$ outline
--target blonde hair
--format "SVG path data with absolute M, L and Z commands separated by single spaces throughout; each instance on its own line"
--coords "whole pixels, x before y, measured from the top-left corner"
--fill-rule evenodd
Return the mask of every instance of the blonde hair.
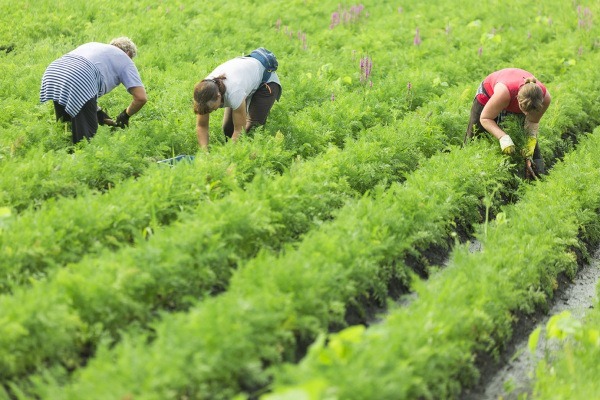
M 112 40 L 109 44 L 117 47 L 126 53 L 133 59 L 137 55 L 137 47 L 131 39 L 127 37 L 119 37 Z
M 543 107 L 544 94 L 540 86 L 536 84 L 537 80 L 534 78 L 526 78 L 524 84 L 520 88 L 517 95 L 517 99 L 519 103 L 521 110 L 526 112 L 535 111 L 540 111 Z

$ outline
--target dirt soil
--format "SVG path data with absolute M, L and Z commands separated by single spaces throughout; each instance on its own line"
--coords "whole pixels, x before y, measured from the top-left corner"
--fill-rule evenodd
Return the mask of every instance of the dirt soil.
M 527 328 L 516 331 L 513 344 L 501 358 L 507 361 L 482 372 L 480 385 L 461 396 L 465 400 L 516 400 L 531 395 L 532 378 L 536 364 L 543 356 L 543 352 L 552 348 L 544 339 L 542 334 L 538 345 L 538 350 L 535 354 L 531 354 L 527 347 L 529 335 L 538 326 L 544 327 L 551 317 L 568 309 L 574 317 L 581 319 L 590 308 L 597 304 L 597 295 L 596 290 L 600 277 L 600 247 L 595 252 L 591 263 L 582 267 L 573 282 L 562 282 L 554 298 L 548 315 L 541 316 L 534 324 L 527 324 Z M 477 243 L 471 247 L 472 252 L 478 250 Z
M 530 353 L 527 347 L 529 335 L 538 327 L 544 327 L 552 316 L 567 310 L 575 317 L 581 319 L 590 308 L 598 303 L 596 289 L 600 279 L 600 246 L 593 253 L 591 263 L 581 266 L 574 280 L 570 281 L 563 277 L 559 281 L 559 286 L 551 302 L 547 313 L 538 312 L 533 315 L 519 315 L 519 321 L 514 325 L 513 337 L 497 360 L 480 353 L 477 365 L 480 371 L 480 380 L 476 386 L 464 390 L 459 397 L 462 400 L 515 400 L 527 398 L 531 395 L 532 378 L 536 364 L 543 356 L 543 352 L 553 349 L 545 340 L 542 332 L 538 344 L 538 351 L 535 355 Z M 366 313 L 366 319 L 363 313 L 347 316 L 348 323 L 370 325 L 380 323 L 386 314 L 384 306 L 374 305 Z M 400 293 L 396 301 L 400 306 L 407 306 L 416 299 L 416 293 Z M 448 265 L 448 251 L 435 254 L 433 265 Z M 471 238 L 469 242 L 469 251 L 474 252 L 481 251 L 481 243 Z M 428 256 L 433 252 L 427 252 Z

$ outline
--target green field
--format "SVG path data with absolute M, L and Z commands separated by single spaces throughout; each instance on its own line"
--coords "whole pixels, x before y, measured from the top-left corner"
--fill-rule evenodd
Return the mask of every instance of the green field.
M 0 373 L 0 399 L 458 399 L 477 385 L 511 340 L 521 319 L 547 310 L 561 279 L 572 279 L 600 241 L 600 68 L 600 3 L 571 1 L 391 2 L 386 0 L 351 3 L 323 0 L 205 2 L 154 0 L 0 1 Z M 52 104 L 39 104 L 40 79 L 49 63 L 85 42 L 107 42 L 118 36 L 129 36 L 139 48 L 135 62 L 148 93 L 148 102 L 123 131 L 101 126 L 93 140 L 73 145 L 68 127 L 55 121 Z M 508 66 L 530 70 L 552 93 L 552 104 L 540 124 L 539 144 L 550 173 L 537 182 L 524 180 L 522 156 L 503 156 L 497 142 L 484 137 L 461 147 L 475 90 L 488 73 Z M 199 152 L 192 101 L 193 87 L 220 63 L 263 46 L 277 54 L 283 91 L 266 125 L 228 144 L 221 132 L 221 109 L 212 114 L 210 152 Z M 535 384 L 522 398 L 588 399 L 599 391 L 597 314 L 587 320 L 547 330 L 565 345 L 537 366 Z M 115 117 L 132 99 L 121 86 L 99 99 L 98 104 Z M 524 144 L 524 132 L 509 118 L 505 127 L 518 147 Z M 182 153 L 196 158 L 170 166 L 156 162 Z M 472 240 L 481 242 L 482 252 L 467 250 Z M 361 66 L 366 60 L 373 65 L 368 75 Z M 410 293 L 412 302 L 398 301 Z

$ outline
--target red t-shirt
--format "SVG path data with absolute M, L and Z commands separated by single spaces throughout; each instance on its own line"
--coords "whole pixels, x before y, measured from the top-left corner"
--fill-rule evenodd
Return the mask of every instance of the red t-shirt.
M 480 93 L 477 95 L 477 99 L 480 104 L 484 105 L 488 102 L 490 97 L 494 94 L 494 87 L 498 82 L 505 84 L 508 88 L 510 95 L 510 104 L 504 109 L 508 112 L 515 113 L 522 113 L 519 107 L 517 97 L 518 91 L 525 82 L 525 78 L 535 78 L 532 74 L 522 69 L 514 68 L 507 68 L 492 73 L 485 78 L 483 82 L 483 88 L 487 95 Z M 542 90 L 544 97 L 546 93 L 546 87 L 541 82 L 537 81 L 536 83 Z

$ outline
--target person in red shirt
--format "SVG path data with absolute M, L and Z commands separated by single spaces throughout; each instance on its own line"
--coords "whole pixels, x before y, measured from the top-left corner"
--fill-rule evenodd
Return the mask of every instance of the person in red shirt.
M 537 141 L 539 122 L 551 103 L 551 96 L 546 87 L 529 72 L 518 68 L 506 68 L 492 73 L 486 77 L 478 89 L 472 105 L 469 122 L 465 137 L 464 144 L 476 133 L 486 131 L 498 139 L 502 151 L 506 154 L 512 154 L 515 150 L 515 146 L 511 138 L 499 125 L 507 114 L 519 114 L 523 116 L 524 128 L 528 135 L 525 146 L 521 152 L 524 157 L 533 161 L 538 173 L 545 173 L 545 169 Z

